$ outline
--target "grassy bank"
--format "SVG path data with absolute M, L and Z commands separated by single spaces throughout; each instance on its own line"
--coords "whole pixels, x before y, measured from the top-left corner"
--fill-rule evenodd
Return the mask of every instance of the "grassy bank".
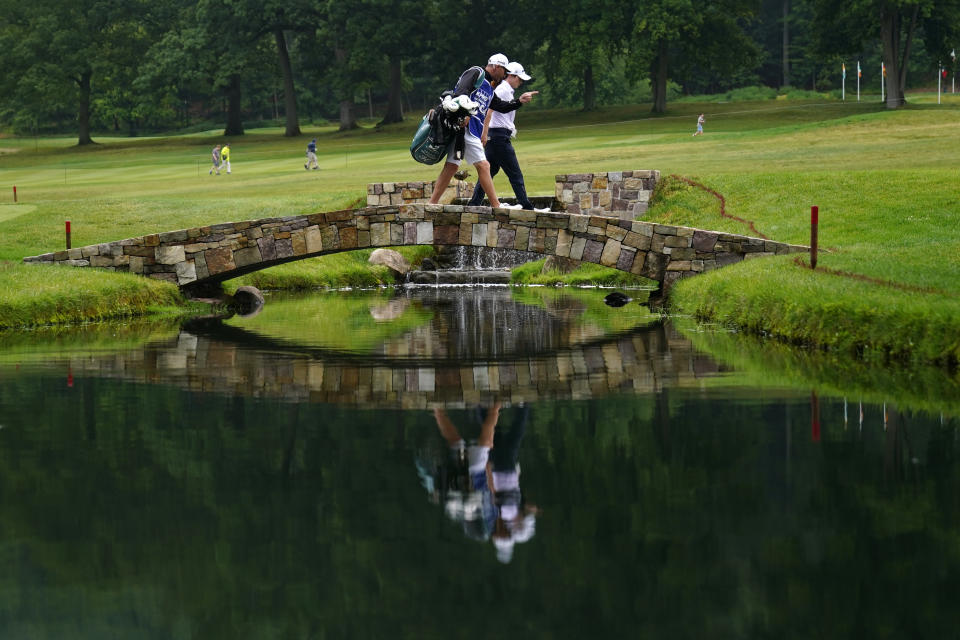
M 751 103 L 675 103 L 666 116 L 650 116 L 648 104 L 611 108 L 587 114 L 571 110 L 519 112 L 516 147 L 531 195 L 551 194 L 556 173 L 652 168 L 693 178 L 725 196 L 727 212 L 750 222 L 771 239 L 804 244 L 809 241 L 809 206 L 819 205 L 822 269 L 813 274 L 787 259 L 751 261 L 679 283 L 672 296 L 675 311 L 796 342 L 859 352 L 871 357 L 946 362 L 957 359 L 958 347 L 949 337 L 960 335 L 960 226 L 953 142 L 960 132 L 960 100 L 947 95 L 943 105 L 917 104 L 889 113 L 876 103 L 774 100 Z M 219 222 L 338 209 L 362 199 L 367 182 L 434 179 L 438 168 L 415 164 L 406 151 L 416 118 L 402 124 L 339 134 L 331 128 L 306 129 L 301 139 L 285 139 L 279 130 L 260 130 L 232 140 L 234 173 L 230 176 L 207 175 L 208 148 L 224 139 L 215 132 L 156 139 L 100 139 L 94 148 L 77 149 L 71 139 L 0 139 L 0 196 L 16 184 L 21 203 L 0 204 L 0 260 L 19 262 L 22 257 L 62 248 L 64 219 L 73 221 L 73 246 Z M 248 276 L 244 281 L 265 288 L 384 282 L 390 275 L 370 270 L 359 253 L 293 263 Z M 720 216 L 717 200 L 703 191 L 674 185 L 662 193 L 646 219 L 749 234 L 746 224 Z M 321 171 L 303 171 L 303 147 L 314 134 L 318 137 Z M 10 275 L 7 297 L 31 299 L 33 284 Z M 110 281 L 89 272 L 82 291 L 90 295 Z M 707 114 L 706 135 L 690 137 L 699 111 Z M 861 275 L 861 280 L 828 274 L 827 269 Z M 509 182 L 500 174 L 496 187 L 509 195 Z
M 139 316 L 150 314 L 174 314 L 190 312 L 191 306 L 183 298 L 176 286 L 128 274 L 103 272 L 86 269 L 47 267 L 38 268 L 8 261 L 0 261 L 0 329 L 69 323 L 73 324 Z
M 941 187 L 956 181 L 955 171 L 929 169 L 924 171 L 890 170 L 880 183 L 874 171 L 850 171 L 841 175 L 820 171 L 797 175 L 785 183 L 779 174 L 722 177 L 711 180 L 711 187 L 727 197 L 727 208 L 752 221 L 761 234 L 809 244 L 809 205 L 827 202 L 820 210 L 818 269 L 809 269 L 809 256 L 750 261 L 679 283 L 670 296 L 673 309 L 705 321 L 717 321 L 749 332 L 772 336 L 787 342 L 852 352 L 869 359 L 933 362 L 955 366 L 960 359 L 960 218 L 953 194 Z M 744 223 L 720 217 L 717 199 L 697 189 L 667 180 L 652 215 L 654 220 L 744 233 Z M 788 205 L 797 214 L 783 217 L 784 201 L 798 201 L 805 197 L 808 207 Z

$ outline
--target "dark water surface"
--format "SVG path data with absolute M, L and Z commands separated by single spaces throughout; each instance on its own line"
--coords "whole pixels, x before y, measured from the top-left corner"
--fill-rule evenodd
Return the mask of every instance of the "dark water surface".
M 957 636 L 960 583 L 960 464 L 956 408 L 956 380 L 892 384 L 790 377 L 772 363 L 766 371 L 715 359 L 637 304 L 611 310 L 596 291 L 487 289 L 342 293 L 271 299 L 256 318 L 195 321 L 181 328 L 98 327 L 81 331 L 0 337 L 0 638 L 162 638 L 795 637 L 944 638 Z

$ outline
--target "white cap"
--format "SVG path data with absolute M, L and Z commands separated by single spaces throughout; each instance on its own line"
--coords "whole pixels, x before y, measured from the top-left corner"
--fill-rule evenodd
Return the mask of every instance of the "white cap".
M 518 76 L 521 80 L 527 81 L 531 80 L 531 76 L 526 73 L 523 66 L 517 62 L 511 62 L 506 66 L 508 75 L 514 75 Z
M 492 55 L 489 59 L 487 64 L 490 65 L 500 66 L 506 68 L 509 64 L 508 58 L 504 54 L 500 53 L 497 53 Z

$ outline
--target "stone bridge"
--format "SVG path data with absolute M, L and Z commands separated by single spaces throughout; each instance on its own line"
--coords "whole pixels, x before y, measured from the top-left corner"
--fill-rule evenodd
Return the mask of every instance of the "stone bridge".
M 386 183 L 369 186 L 367 208 L 217 224 L 155 234 L 28 257 L 23 261 L 127 271 L 165 280 L 194 291 L 252 272 L 287 262 L 358 249 L 410 245 L 450 245 L 514 249 L 540 256 L 555 256 L 602 265 L 658 281 L 665 291 L 678 279 L 750 258 L 805 251 L 806 247 L 739 235 L 633 220 L 644 212 L 660 172 L 645 170 L 557 176 L 554 211 L 532 211 L 453 204 L 424 204 L 431 192 L 431 183 Z

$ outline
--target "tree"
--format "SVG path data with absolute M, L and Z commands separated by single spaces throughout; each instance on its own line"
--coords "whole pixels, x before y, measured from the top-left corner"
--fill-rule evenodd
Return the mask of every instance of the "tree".
M 145 85 L 181 86 L 185 83 L 193 83 L 221 93 L 226 102 L 224 135 L 232 136 L 243 135 L 243 100 L 245 88 L 255 85 L 267 73 L 268 59 L 263 36 L 275 37 L 275 29 L 264 27 L 263 16 L 255 12 L 260 6 L 253 7 L 224 0 L 201 0 L 194 5 L 187 4 L 180 12 L 177 22 L 150 51 L 140 82 Z M 287 117 L 293 119 L 294 136 L 299 133 L 294 102 L 293 110 L 288 109 Z M 284 92 L 291 97 L 294 91 L 289 89 Z
M 627 39 L 631 17 L 631 4 L 612 0 L 570 0 L 564 10 L 558 10 L 548 2 L 538 3 L 532 15 L 544 17 L 543 22 L 546 27 L 543 32 L 547 50 L 546 63 L 551 76 L 562 73 L 577 74 L 582 84 L 582 107 L 584 111 L 593 111 L 597 105 L 596 67 L 606 63 L 623 49 Z
M 352 48 L 359 41 L 354 37 L 358 30 L 354 18 L 357 0 L 327 0 L 324 7 L 325 22 L 318 30 L 319 40 L 326 43 L 333 52 L 335 65 L 328 78 L 337 93 L 339 101 L 339 130 L 344 131 L 358 128 L 354 106 L 354 97 L 355 81 L 350 67 Z
M 272 39 L 276 48 L 277 58 L 282 77 L 283 85 L 285 124 L 285 136 L 291 137 L 300 135 L 295 85 L 286 32 L 295 31 L 305 32 L 314 29 L 322 20 L 321 8 L 309 0 L 247 0 L 238 12 L 236 4 L 234 9 L 244 25 L 254 25 L 250 29 L 249 41 L 255 41 L 268 34 Z
M 94 97 L 105 92 L 110 87 L 97 88 L 95 79 L 123 75 L 118 71 L 130 65 L 135 53 L 145 46 L 141 17 L 147 11 L 144 0 L 78 0 L 71 2 L 56 0 L 35 0 L 28 2 L 5 0 L 0 7 L 0 50 L 0 62 L 5 71 L 4 89 L 9 93 L 17 111 L 25 115 L 47 110 L 46 103 L 58 105 L 72 102 L 75 115 L 78 145 L 92 144 L 91 121 Z
M 403 87 L 403 61 L 418 55 L 429 41 L 429 35 L 421 20 L 421 14 L 428 12 L 430 3 L 419 0 L 370 0 L 362 4 L 363 11 L 355 13 L 355 21 L 363 21 L 362 29 L 366 32 L 365 41 L 377 41 L 377 51 L 386 57 L 388 72 L 388 91 L 387 110 L 379 124 L 389 124 L 403 121 L 402 97 Z M 383 16 L 389 14 L 391 20 L 384 20 Z
M 895 109 L 904 104 L 908 65 L 917 36 L 922 32 L 927 49 L 932 53 L 938 52 L 945 57 L 950 48 L 949 43 L 960 35 L 960 0 L 855 0 L 844 3 L 836 3 L 829 0 L 815 0 L 815 25 L 820 52 L 831 54 L 851 54 L 862 50 L 868 42 L 879 38 L 882 45 L 885 70 L 886 104 L 887 109 Z
M 724 73 L 755 62 L 757 55 L 756 44 L 746 35 L 740 20 L 752 15 L 758 4 L 753 0 L 721 0 L 709 3 L 694 3 L 689 0 L 648 0 L 637 7 L 633 24 L 633 42 L 638 60 L 648 60 L 653 96 L 653 113 L 663 113 L 666 108 L 667 82 L 669 78 L 672 59 L 678 59 L 688 66 L 697 62 L 701 68 L 717 73 Z

